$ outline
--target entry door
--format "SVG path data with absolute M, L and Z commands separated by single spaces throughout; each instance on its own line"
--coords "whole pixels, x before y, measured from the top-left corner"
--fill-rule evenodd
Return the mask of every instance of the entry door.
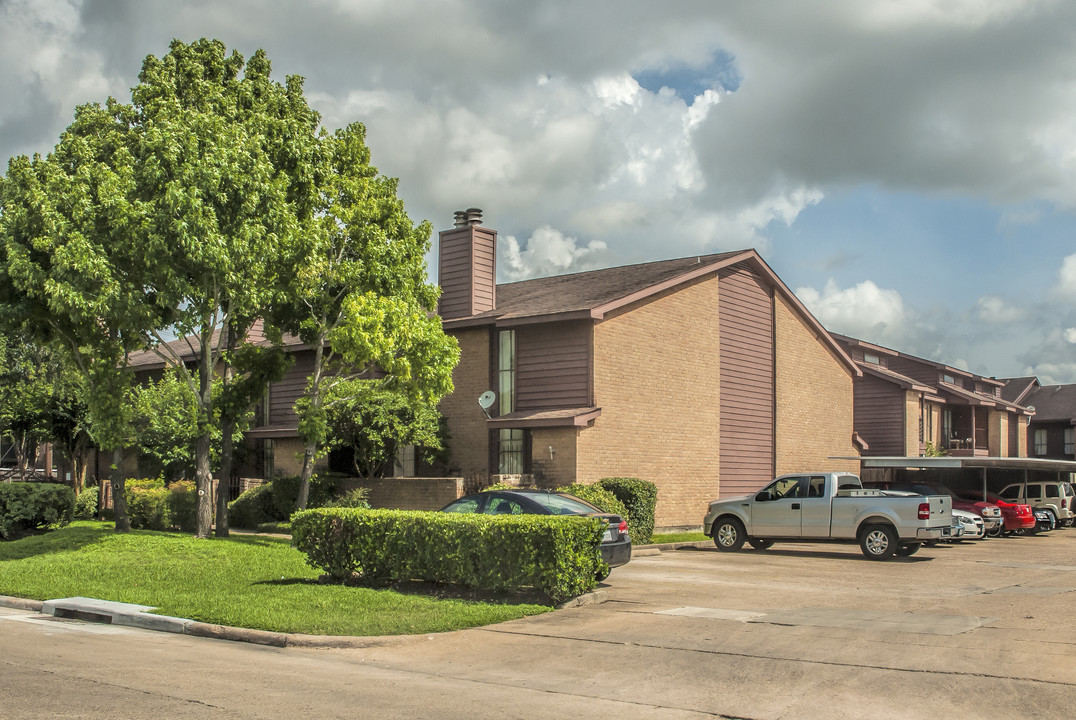
M 752 535 L 765 538 L 796 537 L 800 532 L 803 486 L 808 478 L 800 477 L 788 477 L 779 479 L 759 493 L 752 507 Z M 771 499 L 761 500 L 757 498 L 768 492 Z

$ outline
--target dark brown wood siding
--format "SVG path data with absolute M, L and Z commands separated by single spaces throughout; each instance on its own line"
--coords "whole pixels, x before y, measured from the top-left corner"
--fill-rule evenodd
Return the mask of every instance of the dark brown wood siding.
M 889 456 L 905 456 L 904 439 L 905 422 L 904 413 L 905 401 L 903 389 L 893 383 L 868 375 L 855 380 L 854 393 L 854 411 L 853 427 L 870 447 L 862 455 Z
M 439 304 L 439 314 L 446 319 L 465 317 L 495 308 L 495 252 L 496 232 L 488 228 L 470 226 L 442 232 L 439 237 L 439 282 L 442 292 Z
M 590 353 L 592 325 L 590 321 L 552 323 L 516 328 L 516 409 L 521 411 L 560 408 L 573 408 L 591 405 L 591 366 Z
M 295 403 L 305 390 L 308 377 L 312 374 L 314 363 L 314 350 L 305 350 L 294 353 L 294 362 L 281 381 L 271 384 L 269 392 L 269 425 L 292 424 L 297 423 L 297 418 L 294 408 Z
M 720 496 L 725 497 L 748 493 L 758 489 L 773 477 L 775 465 L 774 412 L 774 315 L 772 289 L 750 270 L 741 266 L 734 266 L 719 273 L 720 371 Z

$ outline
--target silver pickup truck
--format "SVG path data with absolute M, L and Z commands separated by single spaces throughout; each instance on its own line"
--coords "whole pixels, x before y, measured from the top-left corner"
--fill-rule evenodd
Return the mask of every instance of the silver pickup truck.
M 923 496 L 864 489 L 858 476 L 848 473 L 830 472 L 783 475 L 755 494 L 712 501 L 703 522 L 703 531 L 712 537 L 718 550 L 738 551 L 747 540 L 755 549 L 767 549 L 776 541 L 856 541 L 867 558 L 877 560 L 913 555 L 925 541 L 945 539 L 950 535 L 952 522 L 951 498 L 947 496 Z

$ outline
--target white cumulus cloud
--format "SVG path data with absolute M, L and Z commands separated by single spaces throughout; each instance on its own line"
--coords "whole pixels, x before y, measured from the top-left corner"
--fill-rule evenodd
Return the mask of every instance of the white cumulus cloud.
M 796 294 L 827 329 L 850 336 L 884 342 L 881 338 L 892 335 L 903 327 L 906 321 L 904 304 L 900 294 L 895 290 L 879 288 L 874 282 L 867 280 L 847 288 L 840 288 L 831 279 L 821 292 L 813 288 L 805 287 L 796 289 Z
M 500 246 L 503 259 L 503 274 L 506 279 L 514 281 L 535 277 L 562 274 L 570 269 L 579 270 L 594 265 L 598 255 L 607 248 L 605 242 L 594 240 L 581 247 L 576 240 L 549 226 L 544 226 L 537 229 L 522 247 L 514 236 L 505 236 Z

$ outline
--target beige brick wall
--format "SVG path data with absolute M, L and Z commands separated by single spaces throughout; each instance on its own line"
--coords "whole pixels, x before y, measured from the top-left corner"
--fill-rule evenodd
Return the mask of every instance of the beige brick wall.
M 1016 457 L 1024 458 L 1028 457 L 1028 451 L 1027 442 L 1029 418 L 1020 414 L 1017 418 L 1018 427 L 1017 430 L 1017 440 Z
M 659 487 L 655 523 L 657 528 L 699 527 L 708 502 L 719 495 L 719 373 L 718 280 L 710 279 L 665 295 L 596 324 L 594 332 L 594 401 L 603 414 L 578 434 L 577 479 L 586 483 L 610 476 L 632 476 L 653 482 Z
M 905 431 L 904 456 L 917 457 L 920 451 L 919 430 L 920 411 L 919 402 L 919 393 L 912 390 L 905 390 Z
M 337 486 L 343 492 L 356 488 L 368 488 L 370 507 L 409 510 L 420 510 L 435 511 L 463 495 L 464 480 L 460 478 L 429 478 L 399 477 L 397 478 L 345 478 L 338 481 Z
M 776 465 L 778 474 L 817 470 L 859 472 L 859 460 L 829 460 L 830 456 L 858 456 L 852 443 L 853 421 L 853 379 L 851 370 L 837 359 L 823 342 L 799 318 L 785 300 L 778 296 L 775 303 L 776 355 Z
M 555 488 L 575 482 L 577 470 L 577 439 L 580 432 L 578 428 L 536 428 L 531 431 L 531 468 L 535 483 L 540 487 Z
M 995 410 L 989 410 L 987 427 L 988 431 L 988 452 L 990 456 L 1004 457 L 1008 456 L 1008 437 L 1009 431 L 1008 418 L 1008 414 Z
M 455 331 L 451 333 L 458 340 L 462 359 L 453 371 L 454 391 L 442 400 L 439 408 L 448 420 L 450 455 L 449 466 L 453 472 L 467 478 L 489 475 L 489 435 L 484 414 L 476 401 L 483 392 L 496 389 L 489 375 L 489 329 L 483 328 Z
M 299 475 L 302 470 L 304 447 L 302 440 L 298 438 L 279 438 L 273 440 L 273 475 Z M 321 470 L 327 466 L 327 458 L 323 457 L 315 464 L 315 470 Z

